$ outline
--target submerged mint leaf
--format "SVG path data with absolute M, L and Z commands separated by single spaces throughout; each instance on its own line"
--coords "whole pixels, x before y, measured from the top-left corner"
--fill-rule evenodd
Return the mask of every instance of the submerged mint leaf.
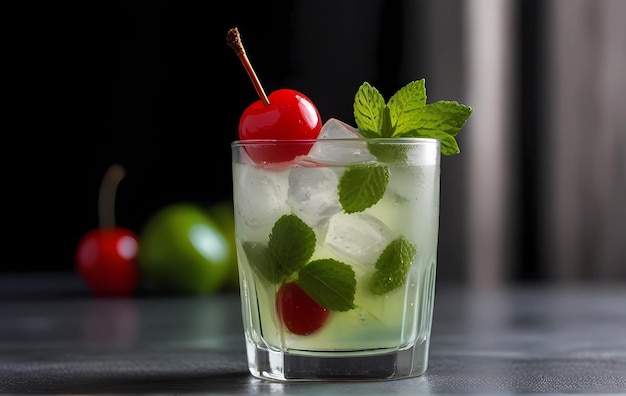
M 382 295 L 398 288 L 405 282 L 409 270 L 417 251 L 416 247 L 402 236 L 390 243 L 383 251 L 379 257 L 375 265 L 375 270 L 370 282 L 370 290 L 373 294 Z
M 356 279 L 354 270 L 348 265 L 333 259 L 321 259 L 310 262 L 299 271 L 297 283 L 308 295 L 320 305 L 328 309 L 335 311 L 347 311 L 355 308 L 354 301 L 356 290 Z
M 276 277 L 280 280 L 285 279 L 305 265 L 312 255 L 315 247 L 316 239 L 314 231 L 303 221 L 295 215 L 294 214 L 284 215 L 277 220 L 273 227 L 269 237 L 268 248 L 268 254 L 273 266 L 275 266 Z
M 261 243 L 245 241 L 242 245 L 244 251 L 247 259 L 253 269 L 271 283 L 278 283 L 281 279 L 281 275 L 276 270 L 276 266 L 272 263 L 267 246 Z
M 353 108 L 354 115 L 357 126 L 362 136 L 370 138 L 377 137 L 381 137 L 382 133 L 385 102 L 383 97 L 378 90 L 370 85 L 369 83 L 365 82 L 359 88 L 355 96 Z
M 386 166 L 366 164 L 368 165 L 357 165 L 349 167 L 343 174 L 339 182 L 338 190 L 339 200 L 345 213 L 353 213 L 360 212 L 370 207 L 378 202 L 384 194 L 389 180 L 389 170 Z
M 405 144 L 387 144 L 379 142 L 374 142 L 370 141 L 367 145 L 369 152 L 376 157 L 377 160 L 382 163 L 395 163 L 404 162 L 407 160 L 410 146 Z

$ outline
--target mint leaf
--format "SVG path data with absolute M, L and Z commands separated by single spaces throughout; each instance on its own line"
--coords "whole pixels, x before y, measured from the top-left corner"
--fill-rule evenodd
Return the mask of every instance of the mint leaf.
M 297 283 L 308 295 L 320 305 L 328 309 L 335 311 L 346 311 L 355 308 L 354 301 L 356 289 L 356 277 L 353 269 L 348 265 L 333 259 L 319 259 L 311 262 L 299 271 Z
M 435 138 L 440 141 L 440 150 L 442 154 L 447 155 L 451 155 L 460 153 L 460 149 L 456 140 L 454 137 L 442 131 L 431 130 L 428 137 Z M 414 137 L 423 137 L 418 135 Z
M 394 130 L 394 128 L 391 122 L 391 116 L 390 109 L 387 105 L 383 109 L 383 120 L 381 132 L 381 137 L 385 138 L 389 138 L 393 136 Z
M 412 126 L 413 115 L 416 110 L 426 105 L 426 98 L 425 79 L 411 82 L 396 92 L 390 99 L 387 106 L 389 107 L 391 116 L 391 123 L 394 129 L 393 136 L 397 136 L 414 129 Z
M 442 155 L 448 155 L 457 154 L 461 152 L 459 145 L 456 140 L 453 136 L 443 131 L 432 130 L 429 131 L 427 136 L 422 134 L 420 131 L 415 131 L 408 133 L 403 136 L 418 137 L 425 137 L 439 139 L 439 144 Z
M 409 83 L 396 92 L 386 104 L 380 92 L 373 87 L 367 82 L 361 85 L 355 96 L 354 114 L 357 127 L 362 135 L 369 138 L 380 137 L 419 137 L 440 139 L 441 143 L 441 150 L 444 155 L 456 154 L 460 152 L 455 137 L 466 122 L 473 111 L 471 107 L 452 101 L 439 101 L 427 104 L 425 80 L 421 79 Z
M 312 255 L 315 247 L 316 239 L 314 231 L 296 215 L 291 214 L 289 215 L 284 215 L 277 220 L 273 227 L 269 237 L 268 248 L 268 253 L 276 274 L 275 279 L 283 280 L 298 270 L 305 265 Z
M 441 131 L 455 137 L 468 119 L 472 112 L 472 108 L 453 101 L 438 101 L 417 109 L 411 113 L 410 119 L 405 126 L 405 130 L 396 132 L 400 136 L 408 136 L 431 137 L 431 131 Z
M 338 190 L 339 200 L 345 213 L 353 213 L 360 212 L 370 207 L 379 201 L 384 194 L 389 178 L 389 169 L 385 166 L 367 164 L 369 165 L 357 165 L 349 167 L 343 174 L 339 182 Z
M 367 145 L 368 149 L 371 154 L 375 156 L 378 161 L 384 163 L 400 163 L 404 162 L 408 159 L 409 149 L 409 145 L 405 144 L 388 144 L 370 141 Z
M 356 123 L 362 136 L 370 138 L 377 137 L 381 137 L 382 132 L 385 103 L 384 98 L 376 88 L 372 87 L 369 83 L 365 82 L 359 88 L 355 96 L 353 110 Z
M 382 295 L 387 293 L 399 287 L 405 282 L 409 269 L 416 254 L 416 247 L 401 236 L 390 243 L 383 251 L 379 257 L 375 265 L 375 270 L 370 282 L 370 290 L 373 294 Z
M 264 244 L 256 242 L 250 242 L 246 241 L 241 243 L 247 259 L 253 269 L 263 277 L 272 283 L 279 283 L 281 276 L 277 271 L 275 266 L 270 259 L 269 250 Z

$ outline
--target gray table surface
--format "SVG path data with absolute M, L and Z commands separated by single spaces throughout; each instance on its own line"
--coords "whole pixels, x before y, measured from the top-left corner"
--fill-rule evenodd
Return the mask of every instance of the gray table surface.
M 437 284 L 429 366 L 425 375 L 411 379 L 375 382 L 278 383 L 252 378 L 247 370 L 238 295 L 222 293 L 204 297 L 170 297 L 154 295 L 140 295 L 130 299 L 98 299 L 91 296 L 74 274 L 0 274 L 0 392 L 16 394 L 36 393 L 43 394 L 283 394 L 306 395 L 344 394 L 374 395 L 485 394 L 626 394 L 626 284 L 519 285 L 493 290 L 477 290 L 453 285 Z

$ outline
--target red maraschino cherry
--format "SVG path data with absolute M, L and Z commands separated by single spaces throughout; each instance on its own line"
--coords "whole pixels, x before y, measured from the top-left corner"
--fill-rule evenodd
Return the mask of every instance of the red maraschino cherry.
M 267 96 L 245 52 L 238 29 L 234 27 L 228 31 L 227 42 L 240 59 L 260 98 L 245 109 L 240 119 L 238 132 L 240 140 L 264 139 L 279 140 L 293 140 L 316 139 L 322 127 L 322 121 L 318 110 L 311 100 L 300 92 L 290 89 L 280 89 Z M 248 149 L 248 153 L 253 160 L 258 163 L 273 163 L 289 161 L 299 155 L 303 155 L 309 152 L 311 145 L 293 144 L 295 145 L 284 146 L 271 152 Z
M 137 235 L 132 231 L 124 227 L 116 226 L 114 218 L 114 205 L 117 186 L 126 173 L 120 165 L 112 165 L 107 171 L 101 183 L 98 204 L 99 214 L 99 228 L 88 231 L 80 240 L 75 251 L 75 265 L 81 277 L 96 296 L 130 296 L 136 289 L 140 281 L 140 275 L 136 259 L 138 248 Z
M 324 324 L 330 314 L 330 310 L 319 305 L 295 282 L 290 282 L 282 285 L 277 294 L 275 303 L 277 312 L 279 319 L 287 328 L 291 333 L 304 336 L 312 334 L 319 330 Z

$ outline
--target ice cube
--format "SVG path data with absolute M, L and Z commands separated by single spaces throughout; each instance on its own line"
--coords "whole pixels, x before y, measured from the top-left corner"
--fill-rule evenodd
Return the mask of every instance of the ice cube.
M 376 158 L 368 151 L 366 142 L 360 141 L 350 141 L 344 140 L 333 142 L 323 142 L 327 139 L 353 139 L 362 137 L 356 129 L 349 125 L 332 117 L 323 126 L 318 137 L 318 142 L 314 144 L 309 153 L 309 157 L 315 161 L 322 164 L 335 163 L 349 164 L 372 161 Z
M 287 196 L 288 187 L 287 176 L 287 171 L 269 171 L 245 165 L 236 164 L 233 171 L 237 172 L 235 179 L 236 180 L 235 191 L 235 208 L 241 218 L 250 228 L 271 227 L 274 223 L 281 215 L 289 212 L 289 209 L 285 203 Z
M 347 214 L 342 212 L 336 214 L 330 218 L 327 232 L 324 243 L 329 249 L 341 256 L 352 261 L 355 264 L 364 264 L 369 265 L 374 264 L 382 251 L 393 239 L 393 232 L 381 221 L 375 217 L 363 213 Z
M 288 181 L 288 192 L 287 203 L 293 212 L 306 223 L 314 228 L 317 225 L 325 223 L 331 216 L 341 210 L 341 205 L 339 204 L 337 188 L 338 184 L 338 178 L 335 172 L 329 168 L 321 167 L 300 167 L 290 169 Z
M 334 118 L 330 118 L 323 126 L 318 136 L 318 139 L 330 139 L 353 138 L 358 138 L 362 137 L 357 129 L 339 120 Z

